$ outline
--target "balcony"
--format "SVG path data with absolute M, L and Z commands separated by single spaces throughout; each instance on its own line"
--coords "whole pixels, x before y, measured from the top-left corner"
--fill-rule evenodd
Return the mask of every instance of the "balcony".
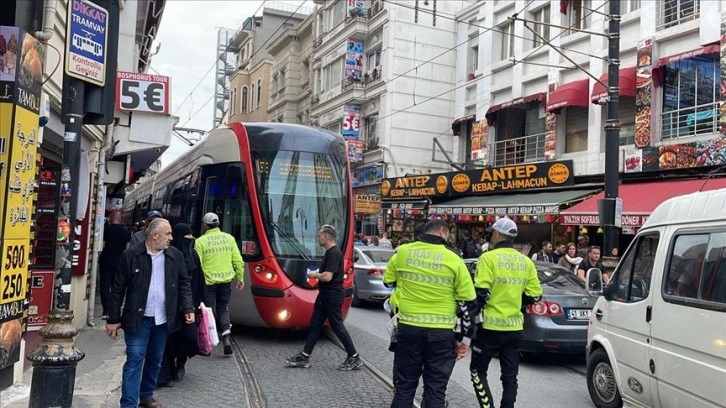
M 659 2 L 656 29 L 661 30 L 678 25 L 698 18 L 700 13 L 700 0 L 664 0 L 666 1 Z
M 375 16 L 382 10 L 383 10 L 383 2 L 384 1 L 381 0 L 374 2 L 374 4 L 370 7 L 368 15 L 368 18 L 371 19 Z
M 545 159 L 545 143 L 546 133 L 542 133 L 494 142 L 493 146 L 494 154 L 494 166 L 502 166 L 544 161 Z
M 342 91 L 347 91 L 353 89 L 365 89 L 366 85 L 363 80 L 362 80 L 358 78 L 348 78 L 343 81 L 341 85 L 342 87 Z
M 701 134 L 709 134 L 719 132 L 718 116 L 719 102 L 707 104 L 676 110 L 668 111 L 661 114 L 662 134 L 663 139 L 675 138 L 693 136 Z

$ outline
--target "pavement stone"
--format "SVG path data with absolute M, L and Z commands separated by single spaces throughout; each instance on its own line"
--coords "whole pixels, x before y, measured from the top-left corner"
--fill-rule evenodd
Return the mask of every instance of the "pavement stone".
M 303 408 L 338 407 L 359 407 L 364 408 L 389 407 L 392 399 L 392 393 L 380 381 L 364 370 L 346 371 L 338 371 L 336 367 L 346 359 L 346 353 L 324 337 L 318 342 L 310 359 L 312 367 L 308 369 L 285 367 L 285 358 L 295 355 L 301 350 L 305 340 L 305 332 L 284 332 L 268 330 L 243 329 L 233 334 L 246 357 L 262 391 L 267 408 L 297 407 Z

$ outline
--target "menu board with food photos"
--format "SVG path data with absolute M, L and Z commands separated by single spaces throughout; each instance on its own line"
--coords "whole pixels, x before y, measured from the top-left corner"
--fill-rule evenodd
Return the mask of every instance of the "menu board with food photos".
M 634 173 L 644 171 L 654 171 L 725 165 L 726 163 L 726 140 L 722 139 L 709 140 L 645 148 L 633 151 L 629 151 L 625 153 L 624 173 Z
M 639 148 L 644 148 L 650 146 L 651 140 L 651 104 L 653 91 L 652 70 L 652 61 L 653 37 L 638 42 L 636 73 L 636 106 L 635 129 L 635 146 Z
M 545 137 L 544 156 L 545 160 L 556 160 L 556 121 L 557 114 L 553 112 L 547 112 L 545 122 Z
M 721 84 L 720 89 L 722 101 L 726 101 L 726 21 L 721 22 L 720 56 L 720 64 Z M 720 132 L 726 135 L 726 103 L 722 102 L 720 107 L 719 122 Z

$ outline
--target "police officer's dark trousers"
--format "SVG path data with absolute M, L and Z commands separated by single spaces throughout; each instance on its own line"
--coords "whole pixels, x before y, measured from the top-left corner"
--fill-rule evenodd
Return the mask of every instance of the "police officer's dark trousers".
M 481 408 L 494 407 L 491 391 L 487 379 L 487 371 L 493 355 L 498 352 L 501 369 L 501 379 L 503 388 L 500 408 L 513 408 L 516 398 L 518 385 L 517 380 L 519 361 L 519 357 L 522 335 L 522 331 L 498 331 L 488 330 L 480 328 L 471 344 L 472 354 L 470 366 L 471 376 L 477 398 Z
M 443 408 L 445 404 L 445 396 L 448 383 L 456 361 L 456 341 L 454 331 L 449 329 L 423 328 L 399 323 L 397 335 L 397 342 L 394 354 L 395 380 L 395 393 L 391 408 L 412 408 L 420 377 L 423 373 L 424 389 L 424 405 L 428 408 Z

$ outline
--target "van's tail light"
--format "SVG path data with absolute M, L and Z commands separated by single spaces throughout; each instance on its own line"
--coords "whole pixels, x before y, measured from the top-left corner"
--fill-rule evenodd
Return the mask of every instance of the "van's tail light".
M 526 308 L 527 312 L 538 316 L 557 315 L 562 314 L 562 308 L 558 303 L 543 301 L 541 301 L 531 305 L 528 305 Z
M 368 275 L 383 276 L 385 272 L 384 270 L 376 268 L 371 268 L 367 273 Z

